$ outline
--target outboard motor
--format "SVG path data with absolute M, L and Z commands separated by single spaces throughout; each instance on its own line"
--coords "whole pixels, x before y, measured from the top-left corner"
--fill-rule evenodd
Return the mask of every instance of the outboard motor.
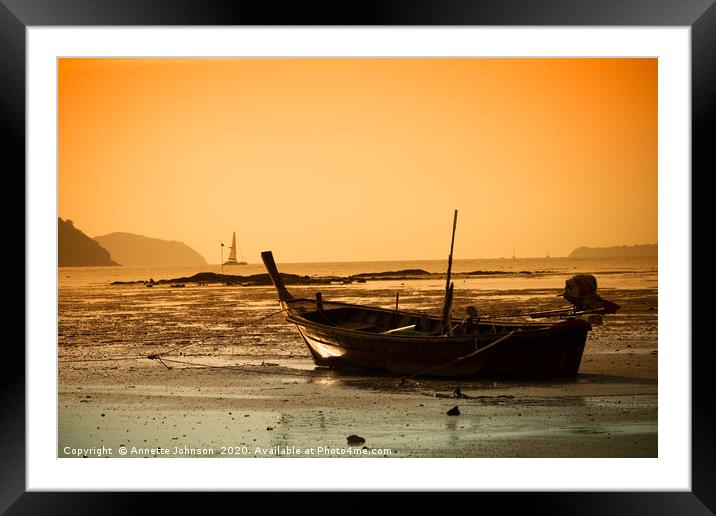
M 615 314 L 620 307 L 618 304 L 611 302 L 600 297 L 597 292 L 597 281 L 594 275 L 576 275 L 566 281 L 563 297 L 575 306 L 575 311 L 592 310 L 598 310 L 602 313 L 607 314 Z

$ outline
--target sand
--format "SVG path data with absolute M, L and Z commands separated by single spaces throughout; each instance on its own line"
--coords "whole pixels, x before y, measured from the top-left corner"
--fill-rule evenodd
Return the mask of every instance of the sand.
M 658 457 L 657 406 L 656 289 L 611 291 L 610 298 L 628 306 L 590 334 L 578 378 L 566 381 L 541 381 L 486 377 L 455 379 L 420 379 L 401 383 L 391 376 L 344 373 L 315 367 L 294 328 L 277 316 L 255 326 L 240 326 L 277 309 L 271 288 L 213 287 L 167 288 L 107 287 L 60 290 L 59 388 L 59 457 L 366 457 Z M 328 291 L 337 298 L 391 299 L 381 285 L 358 291 L 354 285 Z M 433 303 L 431 285 L 422 285 L 400 298 L 415 309 Z M 520 291 L 521 302 L 540 309 L 555 307 L 552 293 Z M 190 343 L 162 362 L 145 358 L 113 360 L 107 358 L 139 357 Z M 506 306 L 501 297 L 514 298 L 515 292 L 489 298 L 494 307 Z M 347 436 L 360 435 L 366 442 L 349 446 Z M 459 407 L 459 416 L 446 415 L 454 406 Z M 467 397 L 454 398 L 455 387 Z M 234 300 L 232 311 L 227 309 L 227 300 Z

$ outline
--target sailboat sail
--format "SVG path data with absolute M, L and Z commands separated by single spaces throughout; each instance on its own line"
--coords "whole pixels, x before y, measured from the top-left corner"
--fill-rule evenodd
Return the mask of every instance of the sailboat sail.
M 231 247 L 230 248 L 230 253 L 228 258 L 224 265 L 245 265 L 248 263 L 244 261 L 243 254 L 240 249 L 237 245 L 236 238 L 236 233 L 234 232 L 233 234 Z M 241 260 L 237 262 L 237 248 L 241 256 Z
M 230 248 L 230 253 L 228 259 L 228 261 L 236 261 L 236 236 L 234 231 L 232 240 L 232 244 Z

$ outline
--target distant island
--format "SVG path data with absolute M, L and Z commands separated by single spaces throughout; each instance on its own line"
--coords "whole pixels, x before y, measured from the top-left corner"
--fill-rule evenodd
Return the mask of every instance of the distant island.
M 72 220 L 64 220 L 58 217 L 58 267 L 65 267 L 94 266 L 115 266 L 119 264 L 112 260 L 111 253 L 94 240 L 75 227 Z
M 181 242 L 163 240 L 125 232 L 115 232 L 105 235 L 93 237 L 95 241 L 108 250 L 114 258 L 120 261 L 123 265 L 132 266 L 200 266 L 207 265 L 206 259 L 197 252 Z
M 571 258 L 585 258 L 608 257 L 658 257 L 658 244 L 644 244 L 642 245 L 603 247 L 599 248 L 581 247 L 573 250 L 569 256 Z

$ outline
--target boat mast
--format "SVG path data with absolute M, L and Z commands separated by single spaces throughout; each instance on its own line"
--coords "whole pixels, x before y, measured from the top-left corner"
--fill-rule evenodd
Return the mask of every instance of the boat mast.
M 451 272 L 453 257 L 454 242 L 456 229 L 458 211 L 457 208 L 454 212 L 454 216 L 451 241 L 450 252 L 448 260 L 448 267 L 446 277 L 445 297 L 442 314 L 442 318 L 441 333 L 445 333 L 446 329 L 448 334 L 451 333 L 450 322 L 450 311 L 452 303 L 454 285 L 451 282 Z

